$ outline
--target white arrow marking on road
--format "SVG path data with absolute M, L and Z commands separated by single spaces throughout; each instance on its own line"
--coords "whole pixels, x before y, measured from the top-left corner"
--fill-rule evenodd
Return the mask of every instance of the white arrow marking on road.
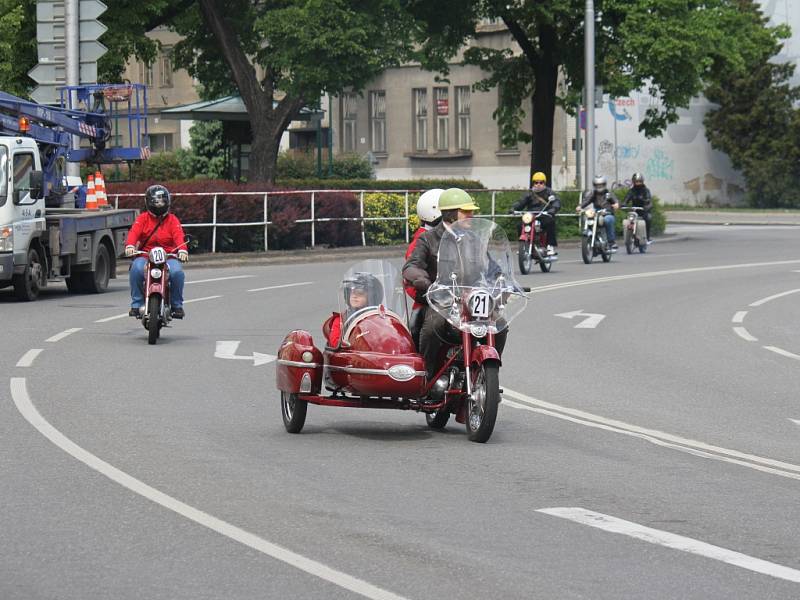
M 214 357 L 232 360 L 244 360 L 253 361 L 253 366 L 259 366 L 274 361 L 277 357 L 273 355 L 253 352 L 251 356 L 241 356 L 235 354 L 241 341 L 217 341 Z
M 597 326 L 606 316 L 602 314 L 588 313 L 584 313 L 582 308 L 574 311 L 564 313 L 560 313 L 553 315 L 555 316 L 570 319 L 574 317 L 584 317 L 586 318 L 582 321 L 573 327 L 575 328 L 596 328 Z
M 798 425 L 800 425 L 800 419 L 788 419 Z
M 578 507 L 539 508 L 537 512 L 551 515 L 610 532 L 628 536 L 646 542 L 706 557 L 752 571 L 777 578 L 800 583 L 800 571 L 781 565 L 687 537 L 652 528 L 633 522 Z

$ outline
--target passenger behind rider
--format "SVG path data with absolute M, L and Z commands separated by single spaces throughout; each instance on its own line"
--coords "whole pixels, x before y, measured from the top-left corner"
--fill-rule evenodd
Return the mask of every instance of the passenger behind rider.
M 155 247 L 163 247 L 168 254 L 177 252 L 178 260 L 168 258 L 170 297 L 172 316 L 178 320 L 185 317 L 183 291 L 185 276 L 181 263 L 188 262 L 188 252 L 185 246 L 185 235 L 179 219 L 170 212 L 171 201 L 169 191 L 163 185 L 152 185 L 145 192 L 145 211 L 138 216 L 128 234 L 124 253 L 126 257 L 133 257 L 137 250 L 148 252 Z M 131 304 L 129 316 L 138 317 L 144 306 L 144 291 L 145 269 L 148 263 L 148 258 L 141 255 L 133 259 L 129 273 Z
M 403 269 L 403 277 L 413 285 L 417 293 L 416 300 L 427 306 L 427 300 L 424 296 L 432 282 L 436 280 L 438 269 L 438 249 L 443 235 L 453 222 L 471 218 L 474 211 L 479 209 L 469 194 L 462 189 L 450 188 L 442 193 L 439 199 L 439 206 L 442 216 L 442 222 L 431 230 L 421 235 Z M 436 310 L 426 310 L 419 341 L 419 350 L 424 359 L 429 380 L 434 377 L 439 366 L 439 354 L 444 340 L 453 339 L 453 328 Z M 507 335 L 507 329 L 495 335 L 495 344 L 498 352 L 502 354 Z
M 378 279 L 370 273 L 356 273 L 352 276 L 343 280 L 341 288 L 343 296 L 345 311 L 344 315 L 340 312 L 335 312 L 326 322 L 323 326 L 323 331 L 330 325 L 327 335 L 327 345 L 331 348 L 337 348 L 340 344 L 342 332 L 342 322 L 346 323 L 349 318 L 359 310 L 369 306 L 378 306 L 383 300 L 383 287 Z
M 632 187 L 627 193 L 624 201 L 626 205 L 643 208 L 643 211 L 640 213 L 646 224 L 647 245 L 651 243 L 651 228 L 652 216 L 651 212 L 653 207 L 652 194 L 645 184 L 643 175 L 637 172 L 632 175 Z
M 421 235 L 437 226 L 441 221 L 441 212 L 438 207 L 439 199 L 444 190 L 435 188 L 428 190 L 421 195 L 417 202 L 416 211 L 421 225 L 414 234 L 405 254 L 405 259 L 408 260 Z M 415 347 L 419 349 L 419 335 L 423 323 L 426 306 L 416 299 L 416 290 L 410 282 L 404 281 L 406 294 L 412 298 L 413 302 L 411 314 L 409 320 L 409 327 Z
M 613 211 L 619 208 L 619 201 L 613 193 L 608 190 L 606 176 L 598 175 L 593 178 L 593 190 L 587 191 L 584 196 L 582 201 L 576 208 L 576 212 L 580 213 L 584 209 L 591 204 L 596 210 L 607 209 L 608 211 L 604 218 L 604 224 L 606 228 L 607 236 L 607 240 L 611 249 L 616 250 L 618 247 L 615 241 L 616 237 L 615 228 L 615 218 Z
M 537 172 L 532 175 L 531 191 L 525 195 L 512 206 L 509 212 L 522 211 L 544 211 L 539 216 L 539 221 L 547 236 L 547 255 L 552 256 L 558 255 L 555 216 L 561 207 L 559 198 L 551 188 L 546 185 L 546 175 L 541 172 Z M 519 232 L 521 233 L 522 222 L 519 222 Z

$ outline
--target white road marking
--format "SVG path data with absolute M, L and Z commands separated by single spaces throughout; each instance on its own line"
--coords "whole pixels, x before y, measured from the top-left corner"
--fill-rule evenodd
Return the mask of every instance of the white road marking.
M 749 311 L 739 311 L 734 314 L 732 321 L 734 323 L 742 323 L 744 319 L 748 312 Z
M 652 528 L 633 522 L 578 507 L 557 507 L 536 510 L 539 512 L 610 532 L 627 536 L 649 543 L 659 545 L 716 560 L 758 573 L 793 582 L 800 582 L 800 570 L 798 570 L 704 542 L 691 538 Z
M 196 302 L 199 302 L 214 299 L 220 298 L 223 296 L 221 295 L 213 295 L 215 296 L 211 296 L 198 298 L 187 300 L 184 301 L 184 305 L 185 304 Z
M 759 341 L 748 332 L 746 328 L 738 326 L 733 328 L 733 330 L 738 336 L 747 341 Z
M 31 367 L 34 361 L 43 350 L 44 349 L 31 349 L 24 354 L 19 360 L 16 365 L 18 367 Z
M 798 425 L 800 425 L 800 419 L 788 419 Z
M 277 285 L 247 290 L 249 292 L 255 292 L 275 289 L 286 288 L 309 285 L 313 284 L 314 282 L 307 281 L 309 282 L 303 282 L 287 284 Z
M 800 480 L 800 465 L 762 457 L 712 445 L 652 429 L 645 428 L 596 415 L 583 411 L 553 404 L 534 398 L 504 387 L 503 404 L 515 408 L 546 415 L 582 425 L 643 439 L 654 444 L 688 453 L 700 457 L 723 461 L 783 477 Z M 514 398 L 517 402 L 507 399 Z
M 574 317 L 584 317 L 584 319 L 575 325 L 573 328 L 595 328 L 607 316 L 602 314 L 588 313 L 584 313 L 582 308 L 577 310 L 564 313 L 554 314 L 554 316 L 570 319 Z
M 251 278 L 255 275 L 238 275 L 236 276 L 231 276 L 190 281 L 185 281 L 185 285 L 203 283 L 230 280 L 238 279 Z
M 690 273 L 697 273 L 710 271 L 785 265 L 796 264 L 800 263 L 800 260 L 788 260 L 786 261 L 781 261 L 754 263 L 748 263 L 679 269 L 666 270 L 604 277 L 573 281 L 547 285 L 532 288 L 531 293 L 539 293 L 563 289 L 571 287 L 587 285 L 598 283 L 643 278 L 647 278 Z
M 219 358 L 233 360 L 243 360 L 252 361 L 254 366 L 258 366 L 272 362 L 276 360 L 277 356 L 269 354 L 254 352 L 250 355 L 235 355 L 241 341 L 217 341 L 214 357 Z
M 72 328 L 61 332 L 45 340 L 47 342 L 53 343 L 57 342 L 74 333 L 81 331 L 82 328 Z
M 109 317 L 108 317 L 94 321 L 96 323 L 105 323 L 114 320 L 129 317 L 128 313 L 125 313 Z M 213 299 L 221 298 L 221 295 L 216 295 L 205 297 L 192 299 L 184 301 L 184 304 L 203 301 Z
M 780 293 L 758 300 L 754 302 L 749 305 L 751 307 L 757 307 L 762 305 L 772 300 L 792 294 L 800 292 L 800 289 L 794 289 Z
M 129 317 L 128 313 L 123 313 L 125 314 L 121 314 L 110 317 L 103 318 L 95 321 L 93 322 L 97 323 L 105 323 L 114 320 L 122 318 Z
M 770 351 L 780 355 L 800 361 L 800 355 L 795 354 L 777 347 L 771 346 L 764 346 L 764 348 Z
M 26 420 L 46 438 L 61 449 L 89 467 L 129 490 L 194 522 L 253 549 L 314 576 L 367 598 L 378 600 L 406 600 L 400 596 L 273 543 L 180 501 L 144 483 L 106 462 L 74 443 L 43 418 L 31 401 L 27 391 L 25 378 L 11 378 L 11 394 L 16 407 Z

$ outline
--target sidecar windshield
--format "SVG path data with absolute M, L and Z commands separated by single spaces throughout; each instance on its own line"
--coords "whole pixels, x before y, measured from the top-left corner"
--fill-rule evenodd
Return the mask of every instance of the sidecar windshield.
M 437 279 L 428 290 L 427 297 L 430 306 L 457 328 L 466 329 L 485 326 L 488 331 L 495 333 L 504 329 L 526 306 L 527 298 L 514 277 L 512 255 L 507 237 L 503 229 L 490 220 L 478 218 L 471 218 L 455 222 L 447 227 L 439 246 Z
M 395 313 L 405 322 L 406 316 L 406 301 L 399 270 L 388 261 L 377 259 L 368 259 L 352 265 L 344 274 L 341 280 L 338 296 L 339 311 L 344 322 L 351 321 L 354 317 L 367 311 L 381 306 L 385 309 Z

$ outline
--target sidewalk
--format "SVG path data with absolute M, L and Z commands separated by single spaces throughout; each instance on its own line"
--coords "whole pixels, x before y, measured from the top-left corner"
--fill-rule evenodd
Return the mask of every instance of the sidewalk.
M 800 225 L 800 212 L 754 211 L 675 210 L 664 209 L 668 224 L 693 224 L 716 225 L 789 225 L 796 226 Z

